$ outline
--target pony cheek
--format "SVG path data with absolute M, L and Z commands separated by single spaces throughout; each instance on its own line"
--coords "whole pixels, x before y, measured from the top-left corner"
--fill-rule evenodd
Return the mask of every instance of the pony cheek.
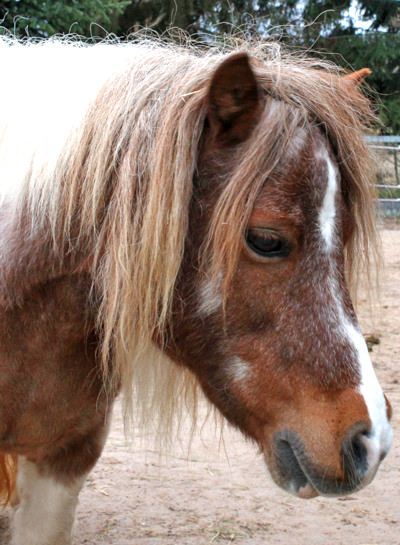
M 291 385 L 282 374 L 272 370 L 273 364 L 264 362 L 260 365 L 246 362 L 236 357 L 231 360 L 227 373 L 227 381 L 232 398 L 240 405 L 242 414 L 246 415 L 245 422 L 245 428 L 241 431 L 253 439 L 263 448 L 273 431 L 280 428 L 280 422 L 288 406 L 293 401 L 294 393 Z

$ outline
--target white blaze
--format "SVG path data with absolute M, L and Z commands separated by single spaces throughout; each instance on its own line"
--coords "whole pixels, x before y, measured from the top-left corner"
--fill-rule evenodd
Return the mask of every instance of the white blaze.
M 332 248 L 335 223 L 336 210 L 335 205 L 335 200 L 337 189 L 337 185 L 336 172 L 334 167 L 327 154 L 326 157 L 326 161 L 328 172 L 328 177 L 327 188 L 319 215 L 319 224 L 321 233 L 326 245 L 326 249 L 329 250 Z
M 347 338 L 349 342 L 354 348 L 357 355 L 361 377 L 359 391 L 365 401 L 371 422 L 371 432 L 364 442 L 367 448 L 369 465 L 371 470 L 378 464 L 381 453 L 388 451 L 392 440 L 392 431 L 387 416 L 385 399 L 380 385 L 375 374 L 365 341 L 359 329 L 351 323 L 345 312 L 343 302 L 339 296 L 339 283 L 336 274 L 336 269 L 333 257 L 329 256 L 330 262 L 330 276 L 328 284 L 332 298 L 335 302 L 337 317 L 342 335 Z M 336 215 L 335 199 L 338 188 L 336 169 L 327 155 L 325 156 L 328 173 L 327 187 L 319 214 L 319 226 L 325 249 L 328 253 L 334 246 L 335 223 Z
M 389 451 L 392 440 L 392 430 L 388 422 L 387 415 L 386 404 L 382 390 L 374 371 L 365 340 L 360 332 L 351 324 L 347 322 L 347 334 L 357 352 L 360 366 L 361 378 L 361 382 L 359 388 L 360 393 L 363 397 L 367 407 L 372 426 L 370 436 L 370 440 L 375 444 L 377 458 L 374 462 L 378 462 L 380 453 Z M 370 465 L 374 461 L 369 459 Z M 367 451 L 371 454 L 372 450 Z

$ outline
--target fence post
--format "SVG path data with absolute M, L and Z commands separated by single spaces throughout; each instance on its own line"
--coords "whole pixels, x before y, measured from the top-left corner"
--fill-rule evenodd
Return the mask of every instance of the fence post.
M 398 148 L 394 150 L 394 165 L 395 169 L 396 185 L 399 186 L 400 186 L 400 182 L 398 164 L 398 159 L 397 154 L 400 148 L 400 145 Z

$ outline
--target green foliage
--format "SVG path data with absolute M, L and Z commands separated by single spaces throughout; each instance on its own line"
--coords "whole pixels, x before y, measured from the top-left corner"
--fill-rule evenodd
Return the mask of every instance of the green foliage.
M 379 189 L 378 191 L 378 195 L 380 199 L 400 199 L 400 190 L 396 189 Z
M 71 32 L 82 35 L 91 36 L 93 23 L 102 26 L 109 28 L 112 24 L 129 4 L 130 0 L 69 0 L 68 2 L 60 0 L 0 0 L 0 13 L 3 20 L 2 26 L 9 29 L 14 34 L 19 37 L 31 36 L 46 37 L 56 34 L 65 34 Z M 94 34 L 99 34 L 97 27 Z
M 318 48 L 333 53 L 335 62 L 342 65 L 346 68 L 359 69 L 366 66 L 371 69 L 372 73 L 368 78 L 368 85 L 378 93 L 381 102 L 380 115 L 382 121 L 389 131 L 395 134 L 400 134 L 400 33 L 378 32 L 374 31 L 361 34 L 354 34 L 346 33 L 325 37 L 318 42 Z
M 387 128 L 394 134 L 400 134 L 400 93 L 399 91 L 391 96 L 382 98 L 383 107 L 381 109 L 381 117 L 382 121 Z
M 257 2 L 253 0 L 223 0 L 217 1 L 209 0 L 140 0 L 133 1 L 120 18 L 119 23 L 121 33 L 126 34 L 143 26 L 150 27 L 161 33 L 171 27 L 177 27 L 185 30 L 190 34 L 230 34 L 239 30 L 252 33 L 258 30 L 258 21 L 262 26 L 266 23 L 260 19 L 265 18 L 272 25 L 282 25 L 297 14 L 297 8 L 298 0 L 265 0 Z
M 323 30 L 341 28 L 342 26 L 341 22 L 343 11 L 349 9 L 352 0 L 309 0 L 304 4 L 304 8 L 302 14 L 303 19 L 309 22 L 317 22 L 319 28 L 323 27 Z

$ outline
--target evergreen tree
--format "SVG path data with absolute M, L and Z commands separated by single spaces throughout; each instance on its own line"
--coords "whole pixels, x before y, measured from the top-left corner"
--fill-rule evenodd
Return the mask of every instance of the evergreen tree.
M 370 22 L 368 29 L 357 28 L 354 21 L 345 16 L 351 4 L 351 0 L 308 0 L 305 4 L 303 15 L 307 22 L 319 17 L 324 17 L 317 27 L 306 27 L 302 36 L 305 46 L 312 47 L 320 51 L 324 51 L 339 64 L 347 68 L 359 69 L 363 67 L 369 67 L 372 71 L 367 83 L 379 94 L 382 104 L 380 115 L 388 130 L 394 133 L 400 133 L 400 0 L 358 0 L 357 5 L 362 22 Z M 322 15 L 322 8 L 328 8 L 328 3 L 334 11 L 330 14 Z
M 102 26 L 109 30 L 117 23 L 118 17 L 129 4 L 130 0 L 69 0 L 68 2 L 61 0 L 0 0 L 0 16 L 2 20 L 3 34 L 6 28 L 18 37 L 47 37 L 57 34 L 66 34 L 71 32 L 84 36 L 99 35 Z
M 381 27 L 386 27 L 389 32 L 398 32 L 400 25 L 400 11 L 399 0 L 358 0 L 365 19 L 373 19 L 372 26 L 373 29 L 378 29 Z

